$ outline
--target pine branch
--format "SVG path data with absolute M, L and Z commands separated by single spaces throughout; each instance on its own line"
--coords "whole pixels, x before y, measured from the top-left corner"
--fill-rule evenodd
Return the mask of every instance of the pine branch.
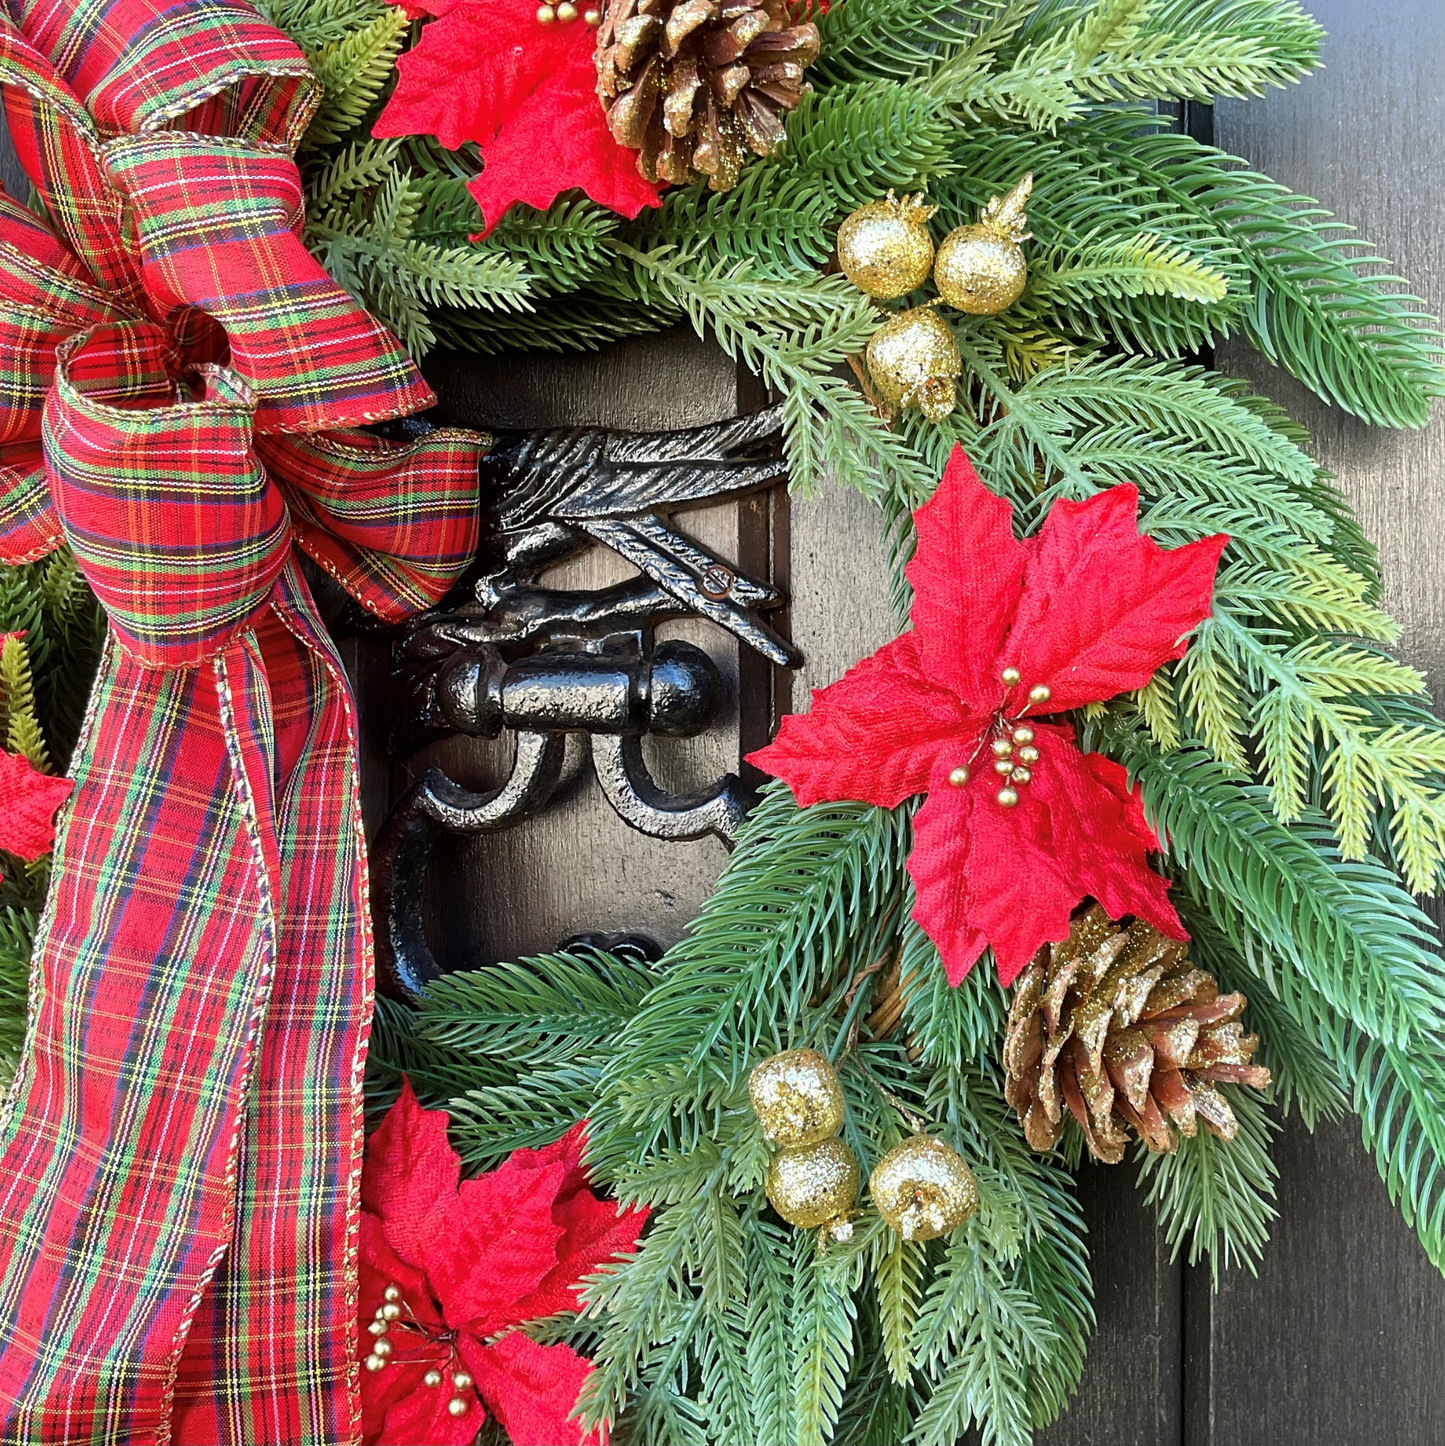
M 913 496 L 928 486 L 919 459 L 898 437 L 882 427 L 860 395 L 832 373 L 852 354 L 860 351 L 879 322 L 875 307 L 840 276 L 782 282 L 760 274 L 744 262 L 729 266 L 619 246 L 652 280 L 669 302 L 684 310 L 700 335 L 710 333 L 727 354 L 746 362 L 764 381 L 784 394 L 784 440 L 794 486 L 806 492 L 826 479 L 858 487 L 870 496 L 889 489 Z
M 663 1145 L 689 1154 L 704 1127 L 703 1115 L 734 1099 L 741 1109 L 746 1074 L 759 1055 L 811 1041 L 800 1031 L 816 992 L 831 990 L 841 967 L 857 951 L 871 959 L 874 943 L 898 909 L 908 814 L 845 804 L 799 809 L 784 785 L 772 784 L 748 821 L 720 882 L 685 939 L 666 955 L 662 978 L 621 1036 L 593 1117 L 591 1160 L 604 1171 L 617 1173 Z
M 1273 817 L 1264 788 L 1244 782 L 1194 747 L 1160 755 L 1136 734 L 1122 740 L 1105 738 L 1106 748 L 1124 761 L 1142 788 L 1146 811 L 1166 845 L 1168 858 L 1189 871 L 1207 893 L 1210 913 L 1251 970 L 1268 979 L 1281 998 L 1297 1009 L 1301 996 L 1317 994 L 1371 1037 L 1401 1048 L 1418 1035 L 1428 1036 L 1445 1006 L 1445 984 L 1438 959 L 1426 949 L 1429 924 L 1388 870 L 1374 859 L 1342 860 L 1319 816 L 1311 813 L 1289 828 Z
M 790 1316 L 795 1387 L 793 1409 L 796 1446 L 824 1446 L 830 1439 L 837 1420 L 852 1357 L 856 1309 L 852 1294 L 855 1282 L 848 1280 L 838 1258 L 844 1251 L 836 1249 L 831 1256 L 820 1256 L 814 1239 L 807 1231 L 794 1231 L 793 1291 Z
M 1187 1260 L 1192 1267 L 1208 1256 L 1214 1288 L 1218 1289 L 1220 1266 L 1243 1266 L 1253 1274 L 1267 1242 L 1270 1223 L 1278 1214 L 1273 1203 L 1278 1172 L 1269 1155 L 1269 1143 L 1277 1129 L 1252 1091 L 1223 1086 L 1238 1122 L 1238 1133 L 1226 1143 L 1202 1128 L 1194 1135 L 1181 1138 L 1174 1153 L 1151 1153 L 1141 1143 L 1136 1154 L 1139 1184 L 1148 1186 L 1147 1203 L 1156 1206 L 1167 1243 L 1176 1260 L 1188 1241 Z
M 581 1055 L 569 1064 L 532 1070 L 518 1075 L 514 1081 L 471 1089 L 447 1101 L 453 1145 L 469 1170 L 489 1169 L 517 1148 L 535 1149 L 551 1143 L 589 1114 L 601 1079 L 602 1061 Z
M 1230 296 L 1230 276 L 1179 245 L 1146 230 L 1118 239 L 1090 239 L 1068 252 L 1046 252 L 1031 259 L 1028 293 L 1019 315 L 1047 317 L 1051 324 L 1073 336 L 1102 342 L 1112 340 L 1129 351 L 1140 345 L 1153 353 L 1182 353 L 1203 341 L 1207 333 L 1178 323 L 1171 327 L 1128 303 L 1142 297 L 1169 298 L 1213 307 Z
M 266 21 L 285 33 L 304 50 L 313 51 L 344 38 L 374 21 L 384 8 L 382 0 L 261 0 L 257 7 Z
M 1030 1422 L 1039 1427 L 1055 1418 L 1078 1383 L 1094 1318 L 1083 1223 L 1070 1178 L 1057 1162 L 1035 1155 L 1023 1141 L 1015 1116 L 1004 1102 L 1001 1082 L 990 1065 L 936 1071 L 928 1087 L 925 1112 L 942 1126 L 945 1138 L 974 1165 L 983 1201 L 970 1229 L 995 1262 L 1010 1262 L 1008 1281 L 1039 1309 L 1050 1330 L 1048 1348 L 1024 1361 L 1021 1382 Z
M 1373 1151 L 1382 1180 L 1407 1223 L 1412 1224 L 1430 1261 L 1445 1272 L 1445 1045 L 1438 1007 L 1424 1020 L 1407 1047 L 1381 1043 L 1360 1029 L 1345 1011 L 1331 1009 L 1318 992 L 1282 989 L 1282 977 L 1268 968 L 1267 962 L 1241 954 L 1238 961 L 1252 978 L 1251 1003 L 1256 1006 L 1272 990 L 1294 1023 L 1327 1055 L 1338 1079 L 1346 1082 L 1352 1107 L 1360 1119 L 1365 1145 Z M 1366 878 L 1361 886 L 1375 886 L 1388 902 L 1393 885 Z M 1404 919 L 1401 930 L 1421 927 L 1415 919 Z M 1407 896 L 1394 889 L 1405 910 L 1411 909 Z
M 1244 991 L 1248 997 L 1247 1027 L 1260 1038 L 1258 1060 L 1271 1070 L 1270 1102 L 1286 1116 L 1295 1111 L 1310 1131 L 1319 1121 L 1338 1119 L 1347 1107 L 1347 1098 L 1329 1053 L 1266 986 L 1252 974 L 1210 916 L 1206 902 L 1197 902 L 1187 886 L 1177 891 L 1175 902 L 1191 936 L 1190 956 L 1217 979 L 1221 992 Z
M 359 125 L 383 92 L 410 25 L 403 6 L 390 6 L 361 27 L 323 44 L 306 58 L 322 88 L 322 99 L 306 131 L 305 144 L 313 147 L 341 141 Z
M 791 1340 L 784 1309 L 790 1290 L 793 1245 L 789 1229 L 751 1214 L 745 1219 L 745 1247 L 747 1254 L 748 1311 L 747 1318 L 747 1357 L 751 1384 L 752 1415 L 757 1442 L 791 1442 L 796 1436 L 794 1421 L 794 1371 Z
M 1255 4 L 1155 5 L 1146 0 L 1099 0 L 1093 4 L 1040 6 L 1007 64 L 984 73 L 969 68 L 951 85 L 950 101 L 972 120 L 990 112 L 1037 129 L 1051 131 L 1085 113 L 1091 103 L 1112 103 L 1132 99 L 1211 99 L 1216 95 L 1240 97 L 1261 94 L 1267 86 L 1293 83 L 1315 66 L 1323 32 L 1293 4 L 1259 0 Z
M 1296 196 L 1235 158 L 1181 136 L 1143 133 L 1160 123 L 1143 112 L 1124 110 L 1094 114 L 1063 131 L 1059 139 L 1078 144 L 1116 168 L 1122 182 L 1135 177 L 1202 222 L 1222 229 L 1235 244 L 1248 271 L 1253 303 L 1240 314 L 1245 335 L 1263 353 L 1325 399 L 1364 419 L 1381 425 L 1419 426 L 1427 419 L 1430 400 L 1445 391 L 1440 333 L 1422 305 L 1353 234 L 1310 199 Z
M 433 1108 L 445 1107 L 449 1099 L 470 1089 L 512 1083 L 517 1071 L 469 1057 L 422 1038 L 417 1032 L 417 1014 L 411 1007 L 377 996 L 367 1059 L 365 1084 L 368 1120 L 376 1124 L 398 1097 L 403 1076 L 407 1077 L 424 1105 Z
M 911 917 L 911 904 L 903 931 L 899 959 L 904 1025 L 911 1046 L 918 1049 L 920 1062 L 927 1066 L 957 1069 L 970 1062 L 989 1056 L 999 1046 L 1009 1003 L 993 969 L 991 955 L 984 955 L 959 985 L 950 987 L 934 944 Z
M 425 1037 L 457 1051 L 482 1057 L 504 1055 L 519 1064 L 566 1064 L 579 1054 L 609 1044 L 632 1018 L 645 994 L 657 983 L 657 973 L 648 963 L 597 952 L 545 955 L 447 975 L 430 984 L 419 1002 L 418 1028 Z
M 1034 6 L 1034 0 L 841 0 L 818 18 L 823 53 L 813 72 L 821 86 L 884 77 L 906 81 L 964 61 L 986 70 L 994 54 L 1020 26 Z
M 394 164 L 400 144 L 394 139 L 355 141 L 307 177 L 308 212 L 321 213 L 361 192 L 378 187 L 395 173 Z
M 912 1340 L 918 1318 L 925 1261 L 923 1245 L 890 1232 L 878 1242 L 873 1270 L 881 1323 L 882 1350 L 894 1382 L 901 1386 L 909 1382 L 914 1362 Z
M 3 704 L 7 751 L 26 757 L 33 767 L 42 772 L 51 771 L 45 739 L 37 714 L 28 650 L 23 638 L 8 635 L 0 647 L 0 700 Z

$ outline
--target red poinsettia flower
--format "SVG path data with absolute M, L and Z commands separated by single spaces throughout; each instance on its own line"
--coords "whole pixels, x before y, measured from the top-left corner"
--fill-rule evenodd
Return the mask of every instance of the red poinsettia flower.
M 72 780 L 40 772 L 22 755 L 0 752 L 0 848 L 32 862 L 51 850 L 54 842 L 54 816 L 74 787 Z
M 1147 856 L 1158 844 L 1122 767 L 1102 756 L 1080 752 L 1067 722 L 1042 719 L 1143 686 L 1163 662 L 1183 655 L 1187 634 L 1209 614 L 1222 534 L 1168 552 L 1137 532 L 1137 489 L 1120 485 L 1080 503 L 1059 501 L 1035 538 L 1015 540 L 1009 505 L 983 487 L 961 449 L 956 448 L 935 497 L 915 514 L 918 550 L 906 573 L 914 589 L 913 628 L 815 694 L 810 714 L 784 718 L 776 740 L 750 760 L 789 783 L 800 804 L 853 799 L 891 808 L 917 793 L 928 796 L 917 817 L 909 867 L 916 889 L 915 919 L 938 947 L 951 984 L 960 982 L 985 948 L 992 946 L 1002 981 L 1008 985 L 1043 943 L 1067 938 L 1071 913 L 1082 899 L 1092 896 L 1115 918 L 1134 913 L 1175 939 L 1187 937 Z
M 596 93 L 595 30 L 580 18 L 543 25 L 537 18 L 537 0 L 421 0 L 412 8 L 436 16 L 423 28 L 419 42 L 397 60 L 398 84 L 373 129 L 376 137 L 434 135 L 449 150 L 476 141 L 485 163 L 483 173 L 468 185 L 482 212 L 486 235 L 516 201 L 545 210 L 562 191 L 576 186 L 599 203 L 631 220 L 646 206 L 659 206 L 658 186 L 638 174 L 636 152 L 615 141 Z
M 565 1344 L 541 1345 L 515 1329 L 521 1322 L 577 1308 L 580 1281 L 635 1245 L 648 1211 L 622 1212 L 590 1191 L 582 1161 L 585 1121 L 543 1150 L 516 1150 L 498 1169 L 460 1184 L 460 1159 L 447 1143 L 447 1113 L 423 1110 L 408 1084 L 370 1140 L 362 1182 L 360 1272 L 363 1438 L 367 1446 L 467 1446 L 491 1410 L 516 1446 L 578 1446 L 599 1440 L 569 1418 L 592 1364 Z

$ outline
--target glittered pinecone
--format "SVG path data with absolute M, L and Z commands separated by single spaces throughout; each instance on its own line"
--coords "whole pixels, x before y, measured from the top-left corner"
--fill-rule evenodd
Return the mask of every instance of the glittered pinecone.
M 602 16 L 597 45 L 598 93 L 617 142 L 639 151 L 638 170 L 648 179 L 680 184 L 705 175 L 712 190 L 726 191 L 736 183 L 748 150 L 765 157 L 783 142 L 785 114 L 795 108 L 804 89 L 804 70 L 819 56 L 819 32 L 813 23 L 793 23 L 784 0 L 611 0 Z
M 1152 1151 L 1171 1151 L 1177 1142 L 1176 1130 L 1193 1137 L 1199 1124 L 1226 1141 L 1234 1136 L 1238 1122 L 1217 1083 L 1234 1082 L 1261 1088 L 1269 1083 L 1269 1070 L 1250 1064 L 1258 1037 L 1244 1034 L 1240 1019 L 1247 1000 L 1239 992 L 1220 996 L 1214 977 L 1189 963 L 1186 943 L 1168 939 L 1142 921 L 1117 926 L 1097 904 L 1074 921 L 1068 940 L 1045 946 L 1021 974 L 1015 986 L 1003 1051 L 1007 1100 L 1016 1108 L 1030 1146 L 1043 1151 L 1059 1142 L 1066 1107 L 1082 1128 L 1090 1153 L 1109 1164 L 1121 1161 L 1131 1126 Z

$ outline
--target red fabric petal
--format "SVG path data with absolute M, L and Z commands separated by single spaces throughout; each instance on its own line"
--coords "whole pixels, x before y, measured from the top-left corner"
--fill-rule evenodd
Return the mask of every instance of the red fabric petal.
M 478 1347 L 468 1340 L 462 1343 L 462 1356 L 475 1377 L 488 1407 L 500 1422 L 514 1446 L 593 1446 L 601 1441 L 598 1433 L 584 1434 L 579 1421 L 568 1419 L 593 1364 L 564 1344 L 543 1346 L 514 1330 L 489 1347 Z
M 924 672 L 938 684 L 946 685 L 978 712 L 990 712 L 1000 704 L 1006 690 L 999 680 L 1000 654 L 1022 589 L 1029 550 L 1013 537 L 1011 506 L 982 485 L 962 448 L 955 446 L 942 480 L 932 499 L 915 513 L 917 549 L 905 572 L 915 592 L 911 616 L 918 638 Z
M 41 773 L 22 755 L 0 752 L 0 847 L 32 862 L 51 850 L 54 842 L 54 815 L 75 787 L 70 779 Z
M 486 1412 L 475 1392 L 462 1393 L 470 1409 L 460 1417 L 450 1415 L 447 1404 L 457 1394 L 448 1380 L 435 1387 L 426 1386 L 423 1379 L 425 1367 L 406 1367 L 411 1387 L 387 1410 L 382 1428 L 374 1435 L 363 1434 L 364 1446 L 469 1446 L 486 1420 Z M 389 1366 L 377 1375 L 390 1375 L 394 1369 Z M 365 1376 L 372 1373 L 363 1372 L 363 1397 L 365 1393 Z
M 1051 689 L 1049 712 L 1064 711 L 1144 686 L 1163 662 L 1184 655 L 1188 633 L 1209 615 L 1214 577 L 1227 536 L 1218 535 L 1168 552 L 1137 532 L 1137 489 L 1123 484 L 1081 502 L 1059 501 L 1051 510 L 1032 547 L 1024 588 L 1000 662 L 1018 666 L 1023 676 L 1011 699 L 1021 708 L 1030 688 L 1043 683 Z
M 1067 938 L 1072 911 L 1087 897 L 1096 898 L 1113 918 L 1138 914 L 1170 937 L 1187 938 L 1167 897 L 1168 883 L 1149 866 L 1148 855 L 1158 844 L 1120 766 L 1098 755 L 1080 753 L 1067 726 L 1038 724 L 1034 733 L 1040 757 L 1014 808 L 1006 809 L 996 802 L 1002 780 L 990 770 L 980 769 L 964 790 L 938 779 L 915 823 L 915 845 L 908 866 L 918 895 L 913 915 L 938 948 L 951 984 L 960 982 L 985 947 L 992 946 L 1001 983 L 1010 984 L 1044 942 Z
M 401 1287 L 404 1315 L 388 1332 L 394 1351 L 388 1365 L 377 1373 L 362 1368 L 361 1385 L 364 1443 L 396 1443 L 400 1446 L 453 1440 L 449 1437 L 412 1433 L 417 1412 L 427 1406 L 425 1398 L 414 1400 L 422 1391 L 436 1392 L 424 1386 L 423 1378 L 428 1368 L 444 1366 L 451 1354 L 447 1346 L 405 1325 L 412 1318 L 436 1332 L 444 1328 L 423 1273 L 400 1258 L 387 1243 L 379 1218 L 363 1210 L 360 1222 L 359 1257 L 359 1302 L 361 1321 L 357 1356 L 364 1361 L 376 1339 L 367 1328 L 389 1284 Z M 470 1441 L 471 1436 L 462 1436 L 458 1442 Z M 472 1435 L 478 1423 L 473 1419 Z
M 819 801 L 856 800 L 890 808 L 927 788 L 931 774 L 942 765 L 943 777 L 952 768 L 970 762 L 984 724 L 960 698 L 930 679 L 921 652 L 917 630 L 900 636 L 854 666 L 840 681 L 814 692 L 811 712 L 784 718 L 774 742 L 748 756 L 756 766 L 786 781 L 803 807 Z
M 361 1204 L 381 1220 L 390 1246 L 410 1265 L 425 1270 L 441 1217 L 454 1204 L 460 1175 L 460 1160 L 447 1142 L 447 1112 L 422 1109 L 408 1081 L 404 1079 L 401 1094 L 369 1141 L 361 1188 Z
M 470 1434 L 424 1435 L 442 1420 L 446 1398 L 437 1407 L 422 1379 L 430 1367 L 446 1370 L 453 1331 L 459 1351 L 481 1352 L 481 1339 L 538 1316 L 577 1308 L 577 1282 L 635 1243 L 648 1212 L 617 1213 L 616 1207 L 592 1194 L 583 1160 L 585 1120 L 545 1149 L 515 1151 L 500 1168 L 458 1186 L 459 1160 L 446 1142 L 446 1112 L 422 1110 L 408 1083 L 372 1140 L 363 1177 L 360 1253 L 361 1359 L 369 1355 L 374 1338 L 367 1329 L 390 1284 L 400 1287 L 402 1313 L 387 1334 L 394 1351 L 383 1369 L 363 1374 L 364 1424 L 368 1441 L 468 1442 L 483 1418 L 470 1416 Z M 555 1424 L 554 1399 L 546 1408 L 517 1406 L 518 1420 Z M 552 1365 L 539 1377 L 547 1397 L 567 1374 L 549 1353 Z M 445 1431 L 457 1433 L 456 1418 L 446 1417 Z M 573 1381 L 565 1409 L 570 1409 L 579 1381 Z
M 537 0 L 458 0 L 423 28 L 419 42 L 397 60 L 398 84 L 372 131 L 378 137 L 432 134 L 451 150 L 470 140 L 477 143 L 485 161 L 484 174 L 471 185 L 489 231 L 515 201 L 546 208 L 562 190 L 578 186 L 596 201 L 630 218 L 646 206 L 659 205 L 658 188 L 636 172 L 636 154 L 613 140 L 596 94 L 595 31 L 580 21 L 543 26 L 536 20 Z
M 612 1261 L 616 1254 L 633 1250 L 650 1213 L 646 1208 L 619 1213 L 616 1203 L 600 1199 L 588 1188 L 588 1175 L 581 1158 L 586 1139 L 586 1122 L 581 1122 L 554 1144 L 536 1152 L 523 1152 L 564 1162 L 568 1171 L 552 1208 L 552 1220 L 564 1230 L 557 1244 L 557 1263 L 534 1292 L 517 1303 L 518 1320 L 532 1319 L 580 1308 L 577 1293 L 584 1278 Z
M 585 75 L 571 71 L 557 76 L 546 90 L 538 90 L 523 100 L 495 139 L 479 147 L 485 163 L 483 173 L 467 184 L 481 211 L 485 224 L 479 236 L 486 237 L 512 205 L 519 202 L 545 211 L 565 189 L 578 188 L 598 203 L 631 220 L 644 208 L 661 206 L 659 187 L 638 173 L 636 152 L 619 145 L 612 137 L 596 93 L 596 77 L 589 46 Z
M 1095 898 L 1113 918 L 1138 915 L 1168 937 L 1181 939 L 1189 937 L 1168 897 L 1169 883 L 1148 864 L 1148 854 L 1159 847 L 1157 838 L 1146 821 L 1138 794 L 1130 789 L 1124 767 L 1096 753 L 1083 754 L 1072 748 L 1061 752 L 1058 766 L 1035 771 L 1035 785 L 1052 815 L 1054 829 L 1077 840 L 1069 852 L 1076 895 Z
M 990 768 L 979 766 L 967 786 L 958 790 L 939 778 L 915 821 L 915 840 L 908 867 L 917 891 L 913 916 L 937 947 L 950 983 L 957 986 L 986 947 L 993 946 L 1000 977 L 1008 983 L 1036 951 L 1040 937 L 1067 937 L 1070 912 L 1076 902 L 1069 878 L 1057 857 L 1048 811 L 1030 789 L 1021 789 L 1018 807 L 1006 810 L 996 800 L 1002 782 Z
M 497 1169 L 462 1185 L 456 1200 L 441 1216 L 429 1248 L 428 1269 L 450 1324 L 486 1337 L 529 1318 L 522 1304 L 537 1291 L 557 1262 L 564 1227 L 552 1219 L 552 1206 L 568 1172 L 564 1160 L 535 1162 L 536 1151 L 517 1151 Z

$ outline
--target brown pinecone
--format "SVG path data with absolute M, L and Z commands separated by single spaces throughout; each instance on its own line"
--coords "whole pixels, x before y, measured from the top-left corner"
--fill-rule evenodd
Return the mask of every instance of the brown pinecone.
M 1200 1123 L 1226 1141 L 1234 1136 L 1238 1122 L 1216 1083 L 1229 1081 L 1261 1088 L 1269 1083 L 1269 1070 L 1249 1063 L 1259 1041 L 1238 1022 L 1247 1001 L 1239 992 L 1220 996 L 1214 977 L 1187 962 L 1187 944 L 1168 939 L 1140 920 L 1120 927 L 1096 904 L 1074 921 L 1068 940 L 1043 947 L 1017 980 L 1003 1048 L 1007 1099 L 1017 1110 L 1029 1145 L 1043 1151 L 1059 1142 L 1066 1106 L 1081 1126 L 1091 1154 L 1109 1164 L 1121 1161 L 1131 1125 L 1152 1151 L 1171 1151 L 1177 1143 L 1175 1128 L 1192 1137 Z
M 785 0 L 611 0 L 599 27 L 597 54 L 598 94 L 617 142 L 640 151 L 637 167 L 646 178 L 680 184 L 704 174 L 713 190 L 728 190 L 736 183 L 748 148 L 762 157 L 773 152 L 783 140 L 785 114 L 795 108 L 804 89 L 804 69 L 819 56 L 819 35 L 815 24 L 793 22 Z

